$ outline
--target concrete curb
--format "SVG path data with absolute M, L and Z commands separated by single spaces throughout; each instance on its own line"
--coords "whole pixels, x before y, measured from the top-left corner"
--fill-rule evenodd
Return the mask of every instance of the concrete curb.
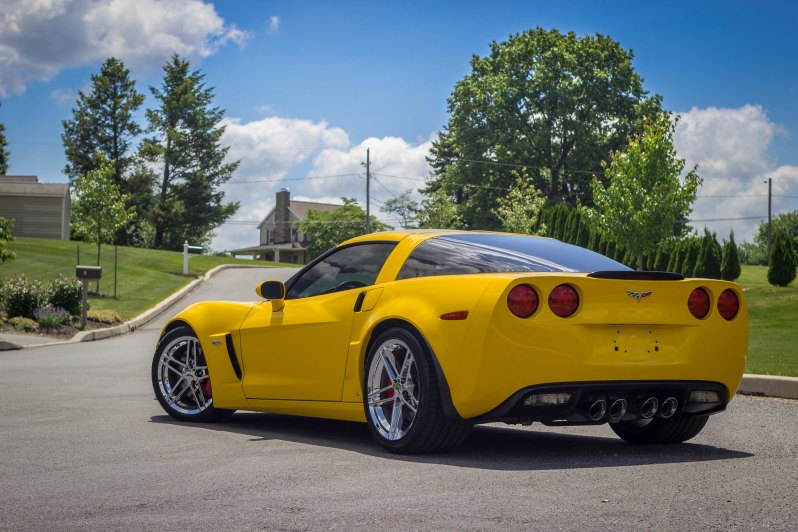
M 194 280 L 154 306 L 128 321 L 116 326 L 80 332 L 74 335 L 71 339 L 40 344 L 22 345 L 8 341 L 0 340 L 0 350 L 32 349 L 41 347 L 99 340 L 126 334 L 145 325 L 154 319 L 195 290 L 204 282 L 223 270 L 237 268 L 262 268 L 264 266 L 231 264 L 224 264 L 208 271 L 205 275 Z
M 739 388 L 738 393 L 746 395 L 757 395 L 793 399 L 798 399 L 798 378 L 778 376 L 761 375 L 745 374 Z

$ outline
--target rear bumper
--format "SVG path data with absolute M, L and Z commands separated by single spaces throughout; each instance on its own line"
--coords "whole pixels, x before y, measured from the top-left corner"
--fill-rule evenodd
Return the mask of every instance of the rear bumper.
M 668 417 L 675 415 L 686 416 L 715 414 L 724 410 L 729 399 L 726 386 L 720 383 L 705 381 L 606 381 L 602 382 L 576 382 L 549 384 L 526 387 L 514 393 L 497 407 L 485 414 L 472 419 L 476 423 L 483 423 L 500 421 L 518 423 L 539 422 L 550 425 L 580 425 L 632 420 L 644 417 L 641 412 L 646 402 L 653 398 L 655 402 L 650 401 L 648 406 L 657 405 L 651 416 L 663 416 L 665 411 L 657 411 L 659 406 L 671 399 L 676 401 L 675 411 L 668 412 Z M 619 400 L 625 401 L 625 413 L 616 419 L 611 418 L 610 406 Z M 533 398 L 552 397 L 559 397 L 560 404 L 536 404 Z M 591 408 L 599 401 L 604 401 L 605 412 L 601 413 L 601 408 L 594 409 L 591 417 Z M 717 401 L 706 401 L 713 398 L 716 393 Z M 701 394 L 693 392 L 710 392 Z

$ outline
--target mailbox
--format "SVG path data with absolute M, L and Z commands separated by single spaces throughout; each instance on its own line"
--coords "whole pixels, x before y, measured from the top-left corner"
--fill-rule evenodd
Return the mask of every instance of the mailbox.
M 204 250 L 202 247 L 198 246 L 187 246 L 186 252 L 189 254 L 203 254 Z
M 102 275 L 102 266 L 76 266 L 76 278 L 83 280 L 97 280 L 101 279 Z

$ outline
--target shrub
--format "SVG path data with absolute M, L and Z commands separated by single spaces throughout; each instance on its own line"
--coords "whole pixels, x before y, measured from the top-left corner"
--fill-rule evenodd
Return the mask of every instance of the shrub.
M 796 259 L 789 233 L 783 230 L 778 230 L 774 236 L 771 257 L 771 263 L 767 274 L 769 283 L 779 286 L 786 286 L 796 278 Z
M 89 310 L 87 314 L 87 318 L 93 321 L 112 325 L 123 322 L 121 316 L 116 312 L 112 310 L 108 309 L 102 310 Z
M 19 316 L 30 318 L 34 318 L 34 311 L 46 304 L 43 290 L 39 282 L 27 279 L 24 275 L 20 275 L 8 279 L 3 286 L 0 294 L 0 298 L 9 318 Z
M 10 319 L 9 322 L 16 330 L 23 332 L 37 332 L 39 329 L 39 324 L 33 320 L 25 317 L 18 316 Z
M 49 305 L 53 307 L 58 307 L 66 311 L 71 315 L 78 315 L 81 313 L 82 293 L 82 286 L 79 280 L 61 275 L 53 280 L 48 287 L 47 294 Z
M 45 328 L 54 328 L 63 325 L 69 324 L 71 320 L 71 314 L 64 309 L 59 307 L 48 306 L 35 310 L 34 316 L 39 325 Z
M 722 256 L 721 275 L 721 279 L 732 281 L 736 280 L 741 275 L 741 268 L 737 246 L 734 240 L 734 234 L 732 230 L 729 240 L 724 244 Z

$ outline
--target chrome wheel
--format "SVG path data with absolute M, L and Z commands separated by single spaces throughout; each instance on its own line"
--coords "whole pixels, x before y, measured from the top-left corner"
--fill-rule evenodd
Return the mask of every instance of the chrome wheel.
M 212 406 L 212 393 L 208 370 L 200 343 L 195 336 L 180 336 L 170 340 L 160 353 L 157 363 L 155 375 L 160 396 L 169 408 L 178 413 L 188 415 L 198 415 Z
M 390 441 L 401 440 L 412 427 L 416 419 L 421 398 L 421 389 L 419 385 L 418 370 L 414 353 L 406 342 L 397 338 L 390 338 L 379 345 L 370 363 L 366 380 L 366 402 L 372 425 L 383 438 Z

